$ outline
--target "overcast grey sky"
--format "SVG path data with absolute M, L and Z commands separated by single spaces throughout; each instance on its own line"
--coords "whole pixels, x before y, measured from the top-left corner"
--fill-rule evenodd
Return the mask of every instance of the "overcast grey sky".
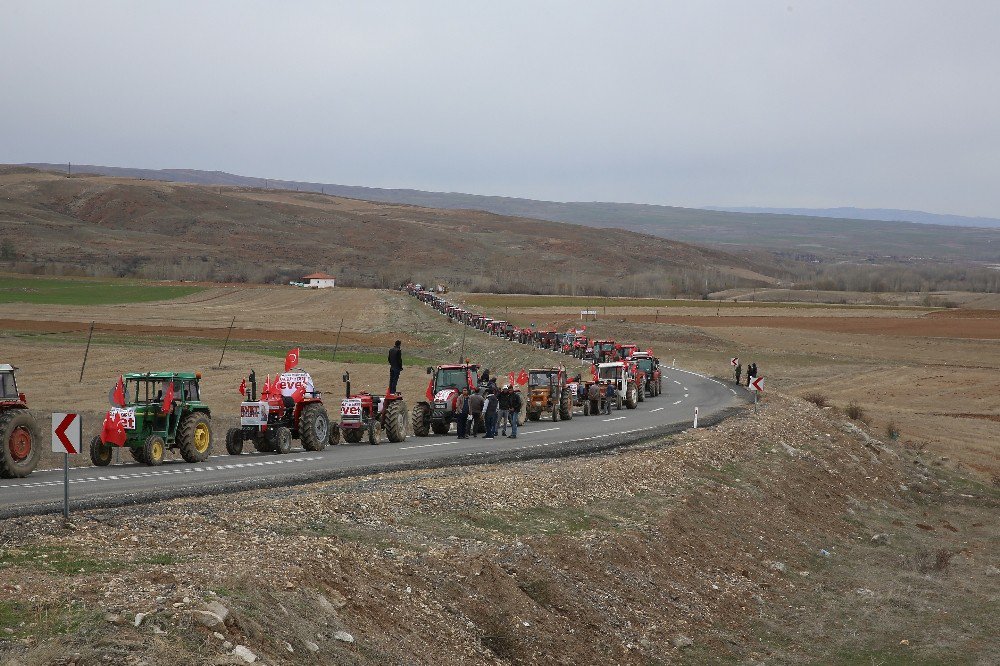
M 665 1 L 399 2 L 24 1 L 0 0 L 0 162 L 52 161 L 140 167 L 217 169 L 251 176 L 565 200 L 599 200 L 684 205 L 894 207 L 1000 218 L 1000 1 Z

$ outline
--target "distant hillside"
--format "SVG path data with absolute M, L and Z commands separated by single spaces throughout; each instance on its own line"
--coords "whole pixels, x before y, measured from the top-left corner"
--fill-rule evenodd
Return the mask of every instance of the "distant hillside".
M 635 233 L 506 216 L 470 210 L 438 210 L 406 205 L 386 204 L 286 190 L 245 189 L 86 175 L 67 176 L 23 167 L 0 167 L 0 270 L 228 281 L 283 281 L 317 270 L 333 272 L 343 284 L 393 286 L 408 280 L 439 281 L 462 289 L 564 293 L 629 294 L 701 293 L 729 286 L 774 283 L 785 274 L 773 266 L 723 252 Z
M 938 214 L 910 210 L 892 209 L 877 209 L 846 207 L 830 208 L 774 208 L 752 207 L 706 207 L 709 210 L 758 214 L 762 213 L 773 214 L 861 220 L 896 221 L 938 225 L 986 228 L 1000 228 L 1000 219 L 993 218 Z
M 1000 229 L 982 229 L 902 222 L 841 219 L 766 213 L 743 213 L 624 203 L 578 202 L 564 203 L 515 198 L 397 189 L 384 189 L 305 182 L 267 180 L 217 172 L 190 170 L 149 170 L 74 164 L 74 171 L 179 182 L 309 191 L 379 202 L 409 204 L 440 209 L 468 209 L 604 228 L 612 227 L 739 252 L 750 249 L 777 252 L 783 257 L 810 262 L 842 261 L 877 263 L 912 263 L 930 259 L 965 262 L 1000 263 Z M 66 171 L 66 165 L 34 164 L 39 168 Z

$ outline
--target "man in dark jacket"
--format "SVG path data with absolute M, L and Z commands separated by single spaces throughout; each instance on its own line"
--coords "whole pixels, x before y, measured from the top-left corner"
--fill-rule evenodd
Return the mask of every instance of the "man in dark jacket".
M 469 396 L 468 389 L 464 388 L 459 398 L 458 396 L 455 414 L 455 418 L 457 422 L 457 435 L 459 439 L 464 439 L 468 438 L 468 421 L 470 414 Z
M 487 396 L 484 410 L 485 426 L 486 430 L 485 439 L 495 439 L 497 432 L 497 422 L 499 402 L 498 398 L 494 390 L 490 390 Z
M 508 415 L 510 407 L 511 393 L 509 385 L 504 385 L 498 399 L 498 417 L 501 428 L 501 436 L 506 437 L 507 435 Z
M 401 350 L 401 340 L 396 340 L 393 348 L 389 349 L 388 360 L 390 368 L 389 392 L 393 394 L 397 393 L 397 384 L 399 376 L 403 369 L 403 364 Z
M 508 417 L 511 428 L 511 433 L 510 438 L 517 438 L 517 432 L 520 414 L 523 403 L 520 392 L 512 388 L 510 395 L 510 400 L 509 404 Z
M 483 414 L 485 403 L 485 398 L 478 390 L 470 395 L 469 400 L 469 407 L 471 419 L 470 424 L 471 435 L 475 438 L 480 431 L 485 432 L 484 419 Z

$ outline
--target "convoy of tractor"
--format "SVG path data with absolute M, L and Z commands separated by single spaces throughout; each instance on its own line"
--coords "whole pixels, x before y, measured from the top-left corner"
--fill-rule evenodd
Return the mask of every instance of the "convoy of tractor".
M 426 368 L 430 377 L 425 396 L 409 412 L 401 394 L 352 393 L 349 372 L 342 377 L 346 388 L 337 423 L 333 421 L 310 375 L 299 367 L 299 349 L 294 349 L 286 359 L 285 372 L 265 379 L 262 386 L 252 369 L 240 385 L 239 425 L 226 431 L 225 448 L 230 455 L 242 455 L 248 443 L 259 453 L 288 454 L 296 439 L 304 450 L 314 452 L 343 442 L 379 444 L 384 438 L 393 443 L 404 442 L 408 430 L 417 437 L 447 434 L 455 422 L 459 399 L 466 390 L 470 395 L 488 388 L 478 365 L 467 362 Z M 663 391 L 662 370 L 651 350 L 641 351 L 638 345 L 590 339 L 583 328 L 560 332 L 550 328 L 525 327 L 469 311 L 411 283 L 406 291 L 451 319 L 500 338 L 592 362 L 591 379 L 570 378 L 564 367 L 534 368 L 509 377 L 512 390 L 523 393 L 517 422 L 572 419 L 577 408 L 586 416 L 612 409 L 633 409 L 646 398 L 659 396 Z M 115 461 L 115 452 L 127 449 L 134 460 L 150 467 L 163 463 L 167 451 L 177 451 L 188 464 L 208 460 L 214 440 L 211 409 L 201 400 L 200 372 L 147 372 L 123 374 L 109 395 L 111 404 L 98 435 L 90 442 L 89 451 L 92 464 L 105 467 Z M 35 470 L 41 456 L 40 429 L 28 409 L 27 397 L 17 389 L 14 366 L 0 364 L 0 478 L 23 478 Z M 477 419 L 476 431 L 481 433 L 482 421 Z

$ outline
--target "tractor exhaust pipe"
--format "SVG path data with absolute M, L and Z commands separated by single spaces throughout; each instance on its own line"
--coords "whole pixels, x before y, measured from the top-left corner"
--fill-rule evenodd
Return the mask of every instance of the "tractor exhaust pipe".
M 344 373 L 342 378 L 346 385 L 345 397 L 350 399 L 351 395 L 351 391 L 350 376 L 349 371 Z

